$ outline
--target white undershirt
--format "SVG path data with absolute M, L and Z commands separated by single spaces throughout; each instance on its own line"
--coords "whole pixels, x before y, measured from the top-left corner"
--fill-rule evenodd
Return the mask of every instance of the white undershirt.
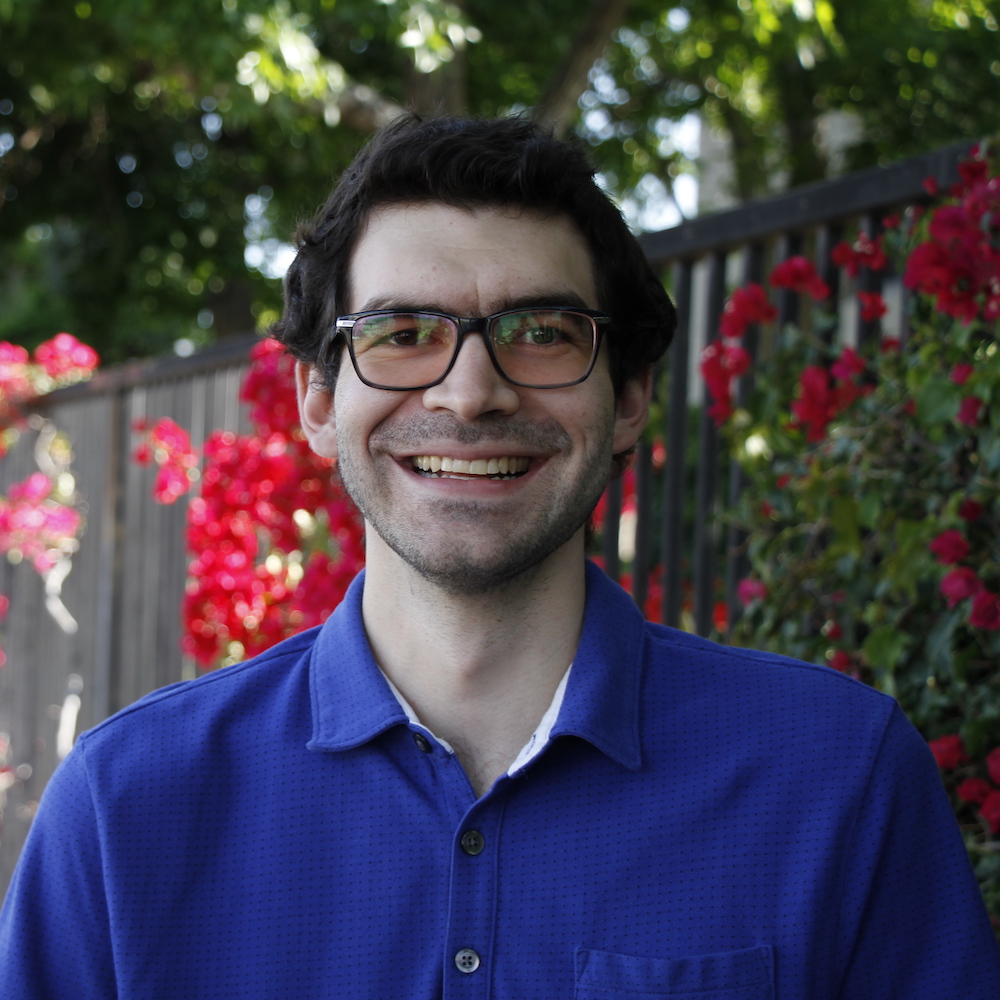
M 551 731 L 558 717 L 565 693 L 570 672 L 572 668 L 572 662 L 562 677 L 555 691 L 551 702 L 533 733 L 507 770 L 507 775 L 512 775 L 524 767 L 542 751 L 548 742 Z M 456 753 L 447 741 L 437 736 L 420 721 L 412 707 L 398 689 L 383 671 L 383 676 L 407 717 L 410 723 L 422 729 L 451 754 Z

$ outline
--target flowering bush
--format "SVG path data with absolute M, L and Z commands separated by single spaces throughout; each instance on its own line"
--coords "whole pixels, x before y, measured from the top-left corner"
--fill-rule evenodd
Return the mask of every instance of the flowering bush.
M 746 531 L 751 574 L 738 588 L 745 610 L 733 633 L 735 641 L 830 665 L 892 694 L 929 740 L 945 777 L 990 909 L 1000 918 L 1000 855 L 992 835 L 1000 830 L 1000 506 L 1000 182 L 985 152 L 961 167 L 962 179 L 946 201 L 926 213 L 915 207 L 876 240 L 861 234 L 833 249 L 833 260 L 850 274 L 886 268 L 888 256 L 899 258 L 910 298 L 908 344 L 886 338 L 863 349 L 830 347 L 825 338 L 835 317 L 814 309 L 812 333 L 791 327 L 777 332 L 776 355 L 759 368 L 747 408 L 728 417 L 723 432 L 732 452 L 743 464 L 750 484 L 730 517 Z M 785 269 L 778 284 L 819 293 L 804 262 Z M 863 293 L 859 306 L 873 322 L 886 312 L 880 295 Z M 716 378 L 709 362 L 706 378 L 711 392 Z
M 23 409 L 32 399 L 58 388 L 89 378 L 99 361 L 97 353 L 68 333 L 59 333 L 53 338 L 40 344 L 35 350 L 33 361 L 23 347 L 6 342 L 0 342 L 0 458 L 16 443 L 24 421 Z
M 78 624 L 60 600 L 62 582 L 71 567 L 70 558 L 78 548 L 78 537 L 83 529 L 83 519 L 76 505 L 75 483 L 69 471 L 70 447 L 49 422 L 36 416 L 31 418 L 32 426 L 43 432 L 49 446 L 35 451 L 46 472 L 39 471 L 9 488 L 7 497 L 0 496 L 0 551 L 14 564 L 26 559 L 46 581 L 46 608 L 65 632 L 75 632 Z M 0 341 L 0 459 L 16 444 L 28 421 L 23 410 L 34 399 L 57 388 L 89 378 L 98 363 L 98 354 L 68 333 L 61 333 L 37 346 L 32 360 L 23 347 Z M 5 616 L 10 602 L 0 594 L 0 620 Z M 7 659 L 0 649 L 0 668 Z
M 212 432 L 201 451 L 200 494 L 189 501 L 187 516 L 187 546 L 192 556 L 182 611 L 184 651 L 205 668 L 232 663 L 259 652 L 300 630 L 322 623 L 339 601 L 364 561 L 362 519 L 337 482 L 330 462 L 312 454 L 298 425 L 293 362 L 278 342 L 267 338 L 254 346 L 240 398 L 249 405 L 256 433 L 242 436 L 223 430 Z M 156 463 L 159 467 L 152 494 L 159 503 L 173 503 L 197 482 L 199 457 L 186 432 L 167 417 L 150 427 L 143 421 L 133 428 L 144 435 L 132 456 L 141 464 Z

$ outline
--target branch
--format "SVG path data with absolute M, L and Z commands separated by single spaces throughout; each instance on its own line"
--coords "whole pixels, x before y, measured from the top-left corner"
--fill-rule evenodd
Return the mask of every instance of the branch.
M 605 49 L 615 28 L 622 22 L 631 0 L 592 0 L 587 18 L 566 57 L 553 74 L 546 92 L 534 112 L 534 118 L 540 124 L 553 127 L 558 131 L 565 131 L 576 112 L 578 99 L 587 87 L 589 71 Z

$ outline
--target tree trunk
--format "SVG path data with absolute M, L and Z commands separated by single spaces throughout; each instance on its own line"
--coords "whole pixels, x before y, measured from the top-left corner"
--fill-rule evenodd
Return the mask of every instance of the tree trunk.
M 612 33 L 622 22 L 631 0 L 592 0 L 587 18 L 570 50 L 551 78 L 545 94 L 535 110 L 534 119 L 541 124 L 551 126 L 558 132 L 566 132 L 577 111 L 577 101 L 588 85 L 590 69 L 604 51 Z

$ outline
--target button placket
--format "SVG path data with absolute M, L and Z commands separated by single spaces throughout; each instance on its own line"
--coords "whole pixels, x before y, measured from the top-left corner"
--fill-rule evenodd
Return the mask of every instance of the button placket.
M 507 788 L 501 787 L 492 791 L 469 808 L 457 826 L 453 846 L 450 886 L 449 922 L 445 953 L 454 968 L 444 976 L 444 1000 L 463 998 L 486 1000 L 491 991 L 491 951 L 494 941 L 498 887 L 496 883 L 498 849 Z

